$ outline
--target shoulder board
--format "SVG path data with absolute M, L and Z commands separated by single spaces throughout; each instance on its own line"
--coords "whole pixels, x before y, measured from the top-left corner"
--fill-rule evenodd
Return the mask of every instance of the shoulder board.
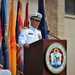
M 24 27 L 24 29 L 28 29 L 28 27 Z
M 42 30 L 38 29 L 36 30 L 40 31 Z

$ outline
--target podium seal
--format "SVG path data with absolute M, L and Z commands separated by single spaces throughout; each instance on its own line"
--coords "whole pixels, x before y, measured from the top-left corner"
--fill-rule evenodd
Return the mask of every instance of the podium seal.
M 66 65 L 66 52 L 64 47 L 61 43 L 55 42 L 51 44 L 50 44 L 47 49 L 46 52 L 45 60 L 46 64 L 47 67 L 49 71 L 55 74 L 57 74 L 61 73 L 64 69 Z

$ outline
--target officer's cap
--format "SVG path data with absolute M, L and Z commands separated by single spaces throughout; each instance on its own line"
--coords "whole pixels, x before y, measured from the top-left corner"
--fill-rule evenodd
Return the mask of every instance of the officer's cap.
M 32 20 L 32 19 L 37 21 L 41 21 L 42 15 L 39 13 L 34 13 L 30 15 L 30 19 Z

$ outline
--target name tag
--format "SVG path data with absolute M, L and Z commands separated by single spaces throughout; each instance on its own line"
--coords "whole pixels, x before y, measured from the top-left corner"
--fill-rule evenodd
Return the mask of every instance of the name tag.
M 28 33 L 29 35 L 33 35 L 33 33 Z

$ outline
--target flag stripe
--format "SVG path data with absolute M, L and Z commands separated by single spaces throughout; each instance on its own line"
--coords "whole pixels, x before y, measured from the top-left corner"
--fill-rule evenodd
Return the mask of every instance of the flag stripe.
M 21 27 L 23 30 L 24 25 L 23 27 L 23 23 L 21 17 L 21 16 L 18 15 L 18 21 L 20 25 L 20 29 Z M 21 33 L 21 30 L 20 31 Z

